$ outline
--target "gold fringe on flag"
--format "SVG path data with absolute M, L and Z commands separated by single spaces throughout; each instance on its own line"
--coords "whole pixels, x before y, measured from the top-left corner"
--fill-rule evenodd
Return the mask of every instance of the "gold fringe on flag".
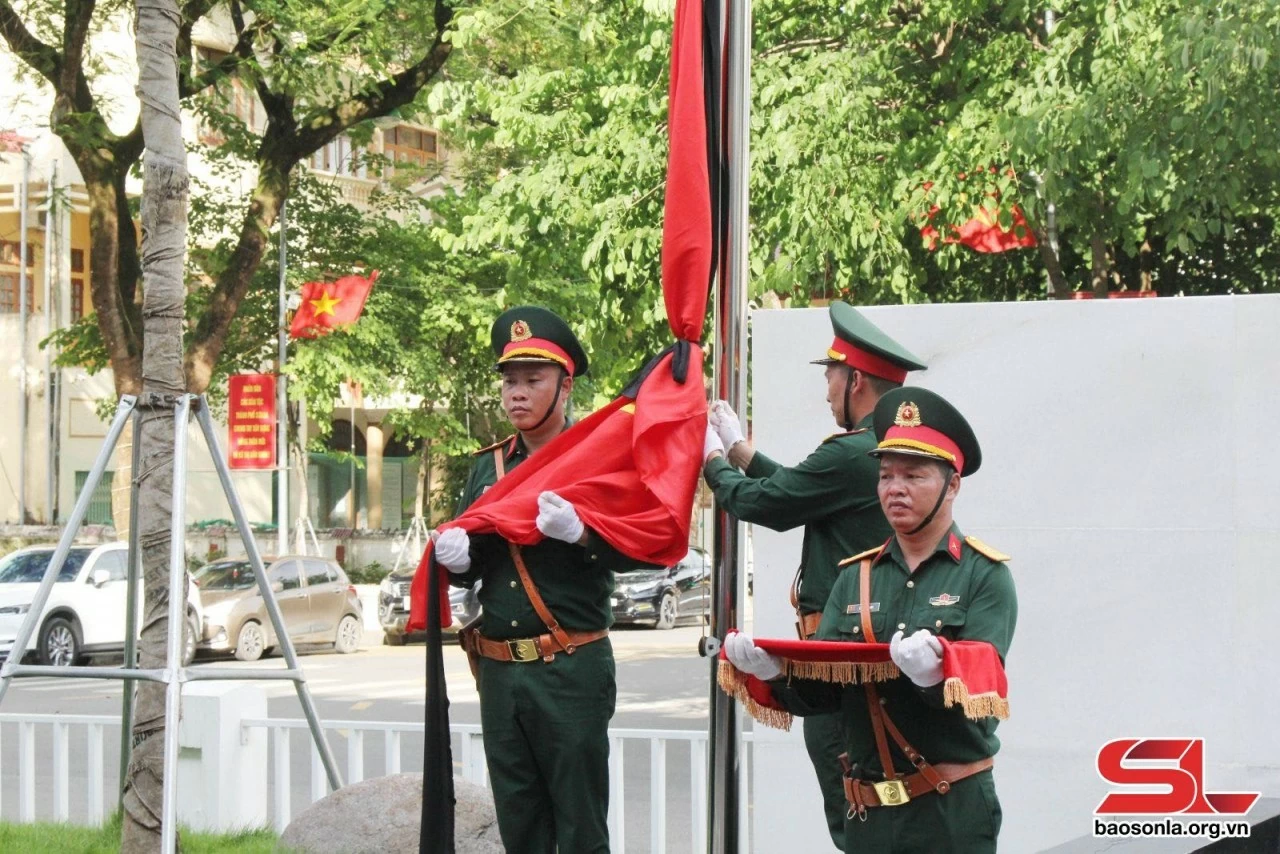
M 891 662 L 860 663 L 844 662 L 815 662 L 784 659 L 784 670 L 789 677 L 817 680 L 847 685 L 871 682 L 882 682 L 897 678 L 900 674 L 898 667 Z
M 766 707 L 758 703 L 750 694 L 747 688 L 745 677 L 729 661 L 721 660 L 718 664 L 717 681 L 721 689 L 741 703 L 745 711 L 755 720 L 766 726 L 777 729 L 789 731 L 792 725 L 793 717 L 790 713 L 780 710 Z
M 944 687 L 944 705 L 949 708 L 959 703 L 967 717 L 975 721 L 985 717 L 994 717 L 1000 720 L 1008 719 L 1010 712 L 1008 700 L 994 692 L 971 695 L 963 681 L 955 676 L 946 680 Z

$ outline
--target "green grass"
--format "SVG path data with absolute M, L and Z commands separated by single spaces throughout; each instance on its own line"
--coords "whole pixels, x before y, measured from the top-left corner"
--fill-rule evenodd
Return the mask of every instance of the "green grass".
M 114 816 L 105 826 L 93 827 L 48 823 L 26 824 L 0 823 L 0 851 L 27 854 L 114 854 L 119 851 L 121 830 L 119 816 Z M 186 854 L 270 854 L 275 851 L 278 836 L 269 829 L 250 830 L 222 835 L 195 832 L 183 829 L 180 835 L 181 850 Z

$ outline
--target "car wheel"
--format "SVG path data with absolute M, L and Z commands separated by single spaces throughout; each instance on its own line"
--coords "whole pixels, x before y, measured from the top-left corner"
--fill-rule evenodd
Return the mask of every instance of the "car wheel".
M 199 637 L 199 631 L 194 614 L 189 613 L 185 622 L 182 655 L 182 667 L 188 666 L 193 662 Z
M 349 654 L 357 651 L 362 634 L 360 623 L 355 616 L 348 614 L 341 619 L 338 625 L 334 647 L 336 652 L 342 654 Z
M 78 663 L 80 656 L 81 640 L 78 626 L 73 620 L 60 616 L 49 619 L 41 629 L 38 648 L 41 663 L 47 666 L 71 666 Z
M 678 604 L 674 593 L 670 591 L 664 593 L 658 607 L 658 615 L 655 625 L 655 629 L 666 630 L 673 629 L 678 618 Z
M 241 661 L 255 661 L 261 658 L 265 650 L 265 638 L 261 625 L 251 621 L 245 623 L 240 630 L 235 651 L 235 657 Z
M 401 634 L 393 634 L 384 632 L 383 644 L 389 646 L 405 646 L 405 637 Z

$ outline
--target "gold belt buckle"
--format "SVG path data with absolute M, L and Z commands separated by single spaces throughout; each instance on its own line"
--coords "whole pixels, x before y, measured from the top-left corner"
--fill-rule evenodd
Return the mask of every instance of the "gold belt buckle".
M 910 799 L 906 786 L 899 778 L 880 782 L 874 782 L 873 785 L 882 806 L 896 806 L 906 804 Z
M 518 662 L 529 662 L 539 660 L 541 656 L 538 651 L 535 639 L 531 639 L 508 640 L 507 643 L 512 660 Z

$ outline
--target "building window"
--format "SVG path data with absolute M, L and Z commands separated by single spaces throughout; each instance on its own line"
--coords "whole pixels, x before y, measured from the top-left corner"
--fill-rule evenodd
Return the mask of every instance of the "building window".
M 218 94 L 221 107 L 232 113 L 252 131 L 257 131 L 256 96 L 252 88 L 234 73 L 210 87 Z M 197 72 L 201 73 L 216 65 L 228 56 L 227 52 L 198 45 L 196 49 L 197 59 Z M 199 129 L 200 140 L 206 144 L 217 145 L 224 141 L 216 129 L 202 122 Z
M 86 295 L 85 266 L 85 254 L 83 249 L 71 249 L 70 308 L 72 321 L 85 316 Z
M 390 162 L 389 167 L 393 175 L 395 170 L 395 164 L 406 163 L 424 167 L 438 158 L 437 135 L 434 131 L 424 130 L 403 125 L 399 125 L 384 132 L 383 139 L 384 154 Z
M 353 146 L 350 137 L 344 134 L 334 139 L 314 152 L 311 159 L 312 170 L 330 173 L 340 176 L 367 178 L 367 166 L 359 148 Z
M 19 313 L 21 305 L 19 260 L 21 256 L 21 243 L 14 241 L 0 241 L 0 266 L 10 269 L 0 269 L 0 313 Z M 34 244 L 28 243 L 26 295 L 28 311 L 34 311 L 36 307 L 34 301 Z

